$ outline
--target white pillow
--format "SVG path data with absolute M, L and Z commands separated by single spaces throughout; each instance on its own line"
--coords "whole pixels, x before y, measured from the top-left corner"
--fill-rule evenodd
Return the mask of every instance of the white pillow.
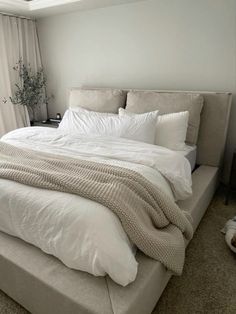
M 188 110 L 184 112 L 172 113 L 163 115 L 158 117 L 158 122 L 156 128 L 156 139 L 155 141 L 157 145 L 166 147 L 173 150 L 181 150 L 185 148 L 185 143 L 188 125 L 189 114 Z
M 189 115 L 188 110 L 183 112 L 173 113 L 161 115 L 157 117 L 155 144 L 161 146 L 174 150 L 183 150 L 185 147 L 185 143 L 187 131 Z M 124 109 L 119 107 L 119 115 L 122 116 L 139 116 L 137 115 L 143 116 L 149 113 L 139 114 L 131 113 Z
M 120 116 L 116 114 L 95 112 L 86 110 L 82 108 L 69 108 L 66 112 L 58 128 L 67 132 L 76 133 L 85 135 L 106 136 L 121 137 L 153 144 L 155 143 L 155 133 L 158 111 L 151 112 L 144 117 L 140 115 L 134 116 Z

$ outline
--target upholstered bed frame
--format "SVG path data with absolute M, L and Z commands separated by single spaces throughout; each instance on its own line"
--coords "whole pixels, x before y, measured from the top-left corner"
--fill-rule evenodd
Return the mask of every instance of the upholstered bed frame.
M 0 232 L 0 289 L 33 313 L 48 314 L 145 314 L 151 313 L 171 277 L 171 275 L 162 264 L 147 257 L 139 251 L 137 257 L 139 263 L 138 275 L 136 281 L 125 288 L 115 284 L 109 277 L 95 277 L 86 273 L 72 270 L 66 267 L 57 259 L 44 253 L 35 247 L 21 240 Z M 193 173 L 193 194 L 189 199 L 179 202 L 179 206 L 192 214 L 194 223 L 194 229 L 196 229 L 210 202 L 217 187 L 221 163 L 223 156 L 227 132 L 232 97 L 231 93 L 191 92 L 182 92 L 171 91 L 167 93 L 182 94 L 200 93 L 204 98 L 204 104 L 201 114 L 201 120 L 197 145 L 197 162 L 199 166 Z M 72 89 L 70 93 L 72 103 L 77 91 Z M 164 93 L 164 91 L 156 91 L 156 93 Z

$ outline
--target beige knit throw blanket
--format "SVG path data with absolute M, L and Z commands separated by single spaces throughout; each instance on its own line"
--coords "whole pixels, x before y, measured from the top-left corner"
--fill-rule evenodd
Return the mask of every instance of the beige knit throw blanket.
M 30 150 L 18 148 L 0 141 L 0 178 L 13 180 L 23 184 L 45 189 L 54 190 L 78 195 L 100 203 L 114 212 L 119 218 L 125 231 L 136 246 L 147 255 L 159 261 L 175 274 L 181 274 L 184 262 L 185 250 L 184 236 L 187 240 L 192 237 L 193 231 L 192 226 L 187 217 L 179 208 L 162 190 L 155 186 L 142 176 L 134 171 L 120 167 L 94 162 Z

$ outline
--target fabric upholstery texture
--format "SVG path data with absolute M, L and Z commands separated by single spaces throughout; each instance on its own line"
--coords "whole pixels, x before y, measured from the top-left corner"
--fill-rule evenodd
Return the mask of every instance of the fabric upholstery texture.
M 126 92 L 121 90 L 115 89 L 94 89 L 76 88 L 70 90 L 69 97 L 69 107 L 73 108 L 77 107 L 81 107 L 85 109 L 100 112 L 114 113 L 118 113 L 118 107 L 125 107 L 126 96 Z
M 140 263 L 138 276 L 135 282 L 125 288 L 121 288 L 113 282 L 102 278 L 98 278 L 85 273 L 69 269 L 63 265 L 56 259 L 43 253 L 38 249 L 20 240 L 0 232 L 0 288 L 32 312 L 37 314 L 51 314 L 53 305 L 53 310 L 59 314 L 72 314 L 76 313 L 87 314 L 137 314 L 150 313 L 165 287 L 169 279 L 170 275 L 161 264 L 143 255 L 139 251 L 137 258 Z M 218 180 L 218 168 L 215 167 L 220 165 L 223 155 L 228 125 L 232 95 L 228 93 L 194 93 L 202 94 L 204 98 L 204 107 L 201 113 L 201 121 L 198 142 L 198 164 L 209 165 L 214 167 L 201 166 L 193 173 L 193 195 L 188 201 L 178 204 L 183 209 L 188 209 L 192 214 L 195 229 L 214 194 Z M 149 110 L 139 109 L 141 113 Z M 157 109 L 151 107 L 150 111 Z M 174 91 L 169 93 L 179 94 Z M 182 95 L 186 92 L 178 92 Z
M 13 180 L 24 184 L 42 188 L 75 194 L 98 202 L 112 210 L 119 218 L 124 229 L 134 244 L 143 252 L 148 256 L 153 258 L 161 262 L 169 269 L 176 274 L 180 275 L 183 268 L 185 254 L 184 237 L 189 241 L 193 235 L 192 225 L 184 213 L 159 187 L 155 186 L 140 174 L 132 170 L 100 163 L 50 154 L 23 149 L 1 142 L 0 145 L 0 178 Z M 113 184 L 106 184 L 111 181 Z
M 231 106 L 232 98 L 232 94 L 228 93 L 202 93 L 204 100 L 204 104 L 201 115 L 201 122 L 198 139 L 197 146 L 197 164 L 201 164 L 213 166 L 220 166 L 223 160 L 226 139 Z
M 178 111 L 189 110 L 185 107 L 192 107 L 193 112 L 190 112 L 189 126 L 187 136 L 187 141 L 196 140 L 196 127 L 199 121 L 194 119 L 201 110 L 200 119 L 200 124 L 197 141 L 197 164 L 202 165 L 207 165 L 215 167 L 219 167 L 221 165 L 223 158 L 227 132 L 232 100 L 232 94 L 230 93 L 201 92 L 163 91 L 139 91 L 130 91 L 127 96 L 127 102 L 126 109 L 136 113 L 142 113 L 159 109 L 159 114 L 173 112 L 174 110 Z M 157 106 L 157 100 L 162 100 L 162 106 Z M 202 99 L 204 99 L 203 107 L 202 104 Z M 182 102 L 187 101 L 188 105 Z M 179 107 L 184 107 L 184 109 L 179 109 Z M 191 127 L 190 123 L 194 123 Z M 190 100 L 192 101 L 190 106 Z
M 85 314 L 150 314 L 171 276 L 162 264 L 138 252 L 137 257 L 139 263 L 139 270 L 137 278 L 133 283 L 124 288 L 116 284 L 108 278 L 100 277 L 95 277 L 83 272 L 72 270 L 66 267 L 57 259 L 44 253 L 37 248 L 28 244 L 21 240 L 0 232 L 0 288 L 31 312 L 38 314 L 51 314 L 53 305 L 53 312 L 60 314 L 72 314 L 76 313 Z M 215 191 L 217 185 L 218 169 L 214 167 L 201 166 L 193 173 L 193 186 L 194 198 L 188 204 L 188 210 L 192 215 L 194 220 L 198 215 L 197 225 L 205 211 Z
M 81 89 L 71 89 L 69 97 L 69 106 L 75 107 L 80 106 L 91 110 L 105 112 L 117 113 L 119 107 L 124 107 L 126 102 L 126 109 L 131 112 L 138 113 L 146 113 L 144 112 L 159 110 L 159 114 L 172 113 L 172 112 L 189 111 L 190 115 L 187 136 L 187 142 L 190 144 L 197 144 L 197 164 L 217 167 L 221 165 L 224 151 L 232 99 L 232 93 L 196 92 L 172 91 L 127 90 L 97 89 L 84 89 L 80 94 Z M 85 95 L 89 95 L 88 99 L 87 108 L 85 104 L 81 105 L 80 101 L 87 97 L 81 97 L 81 93 Z M 113 104 L 113 94 L 118 94 L 114 98 L 115 100 Z
M 32 313 L 37 314 L 50 314 L 54 313 L 61 314 L 73 314 L 77 313 L 86 314 L 113 314 L 105 277 L 95 277 L 87 273 L 73 270 L 65 266 L 57 259 L 49 255 L 44 253 L 39 249 L 19 239 L 0 232 L 0 289 L 10 296 L 19 303 L 21 304 Z
M 186 140 L 189 144 L 197 144 L 198 133 L 200 124 L 200 116 L 203 105 L 203 98 L 200 94 L 188 93 L 170 93 L 150 91 L 130 91 L 127 95 L 127 99 L 126 110 L 136 113 L 142 113 L 150 111 L 159 110 L 159 115 L 176 112 L 189 111 L 189 119 Z
M 178 201 L 178 204 L 181 209 L 184 210 L 190 211 L 193 221 L 193 227 L 195 231 L 200 222 L 201 219 L 204 214 L 205 210 L 205 206 L 210 203 L 212 197 L 218 185 L 219 181 L 219 168 L 215 167 L 207 166 L 202 165 L 194 171 L 192 175 L 192 179 L 193 185 L 192 184 L 193 192 L 192 196 L 187 199 L 182 201 Z
M 211 203 L 192 241 L 187 250 L 186 261 L 182 277 L 173 277 L 166 288 L 158 302 L 156 307 L 152 314 L 187 314 L 191 313 L 206 314 L 219 313 L 236 314 L 236 286 L 235 257 L 225 244 L 224 238 L 219 231 L 227 220 L 231 218 L 235 215 L 236 201 L 235 195 L 230 201 L 228 205 L 224 204 L 225 193 L 224 189 L 220 189 Z M 5 314 L 29 314 L 29 312 L 16 303 L 6 295 L 0 291 L 0 313 Z M 148 295 L 152 295 L 154 291 L 158 294 L 158 285 L 151 287 L 145 285 L 142 290 L 145 295 L 148 288 Z M 157 272 L 146 272 L 141 268 L 140 270 L 143 274 L 143 279 L 149 276 L 156 278 Z M 146 310 L 146 301 L 139 305 L 143 314 Z M 143 298 L 140 290 L 140 299 Z M 222 282 L 224 282 L 224 286 L 222 288 Z M 123 307 L 122 299 L 120 303 Z M 149 269 L 148 264 L 145 268 Z M 218 271 L 216 277 L 216 268 Z M 179 292 L 181 288 L 181 295 Z
M 147 314 L 151 313 L 154 306 L 161 295 L 172 275 L 161 265 L 157 265 L 140 252 L 137 259 L 139 263 L 139 271 L 136 279 L 134 282 L 123 289 L 114 283 L 112 280 L 108 279 L 108 283 L 113 307 L 115 309 L 114 314 Z M 186 210 L 186 208 L 193 218 L 193 223 L 194 229 L 196 229 L 208 206 L 213 196 L 218 185 L 218 179 L 219 169 L 215 167 L 201 166 L 193 173 L 192 180 L 193 178 L 193 196 L 189 198 L 188 204 L 181 202 L 177 202 L 181 209 Z

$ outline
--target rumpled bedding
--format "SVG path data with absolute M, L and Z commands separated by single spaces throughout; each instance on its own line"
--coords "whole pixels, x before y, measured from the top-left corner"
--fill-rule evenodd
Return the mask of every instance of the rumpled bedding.
M 124 231 L 118 217 L 105 206 L 79 196 L 66 193 L 41 189 L 28 186 L 12 181 L 0 178 L 0 230 L 17 237 L 38 247 L 47 253 L 58 257 L 64 264 L 77 269 L 88 272 L 96 276 L 103 276 L 107 274 L 116 282 L 124 286 L 135 280 L 137 272 L 138 265 L 135 259 L 135 247 Z M 104 137 L 90 137 L 65 133 L 55 129 L 35 127 L 16 130 L 5 135 L 1 140 L 11 145 L 57 154 L 90 160 L 107 164 L 120 166 L 134 170 L 142 175 L 152 183 L 159 187 L 170 197 L 174 199 L 184 199 L 191 195 L 191 169 L 188 161 L 182 156 L 165 148 L 120 138 Z

